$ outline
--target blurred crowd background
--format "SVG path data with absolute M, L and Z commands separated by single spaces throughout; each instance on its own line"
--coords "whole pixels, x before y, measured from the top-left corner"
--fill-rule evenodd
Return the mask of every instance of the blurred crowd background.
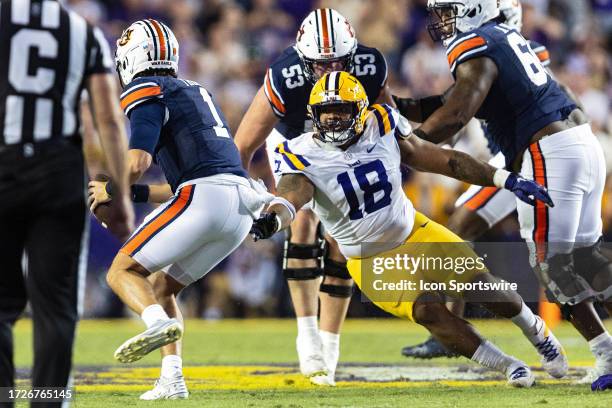
M 215 96 L 234 132 L 263 80 L 265 70 L 284 49 L 293 44 L 300 22 L 315 7 L 333 7 L 352 23 L 360 43 L 379 49 L 386 57 L 389 69 L 389 85 L 393 93 L 403 96 L 424 96 L 443 93 L 452 82 L 444 50 L 432 42 L 426 30 L 427 16 L 425 0 L 105 0 L 69 0 L 68 5 L 104 31 L 113 51 L 116 39 L 132 21 L 150 17 L 162 20 L 173 29 L 180 43 L 180 77 L 200 82 Z M 609 116 L 612 97 L 612 0 L 522 0 L 524 12 L 523 36 L 546 45 L 550 51 L 553 73 L 577 95 L 603 144 L 608 164 L 608 169 L 612 169 L 612 121 Z M 180 299 L 188 316 L 214 319 L 235 317 L 288 316 L 292 314 L 288 292 L 280 270 L 283 238 L 255 244 L 249 240 L 203 280 L 185 290 Z M 125 314 L 121 303 L 112 296 L 104 281 L 104 274 L 120 244 L 92 219 L 85 313 L 89 317 L 116 317 Z M 467 187 L 444 177 L 406 172 L 405 191 L 417 208 L 439 222 L 444 223 L 452 211 L 456 197 Z M 485 159 L 489 156 L 486 145 L 476 125 L 455 146 Z M 520 241 L 515 217 L 510 217 L 481 239 L 491 241 Z M 609 183 L 604 202 L 603 213 L 606 235 L 612 236 L 612 189 Z M 378 313 L 355 294 L 348 316 L 372 315 Z M 90 172 L 97 172 L 104 164 L 96 163 L 98 149 L 94 138 L 88 137 L 86 145 L 91 159 Z M 154 169 L 146 175 L 149 182 L 162 181 L 163 175 Z M 138 205 L 138 213 L 141 218 L 152 208 Z M 265 154 L 259 154 L 258 161 L 265 163 Z M 86 128 L 92 124 L 85 119 Z

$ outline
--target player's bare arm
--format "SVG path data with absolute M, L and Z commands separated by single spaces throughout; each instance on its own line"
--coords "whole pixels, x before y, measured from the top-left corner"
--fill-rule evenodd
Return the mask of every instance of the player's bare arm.
M 465 153 L 455 150 L 442 148 L 432 143 L 411 135 L 408 138 L 398 138 L 402 163 L 421 171 L 441 174 L 450 177 L 472 184 L 487 186 L 495 186 L 513 191 L 521 200 L 533 205 L 537 199 L 544 202 L 550 206 L 554 205 L 545 188 L 531 181 L 525 180 L 515 173 L 511 173 L 503 169 L 498 169 Z
M 139 149 L 130 149 L 128 152 L 128 162 L 129 178 L 130 184 L 132 184 L 139 180 L 149 167 L 152 163 L 152 158 L 151 154 L 143 150 Z
M 486 57 L 480 57 L 458 65 L 456 72 L 456 82 L 445 97 L 444 105 L 435 111 L 414 133 L 433 143 L 440 143 L 445 141 L 462 129 L 475 115 L 481 106 L 489 92 L 498 74 L 498 69 L 494 62 Z
M 251 229 L 251 234 L 255 240 L 269 238 L 277 232 L 290 226 L 295 217 L 296 212 L 306 204 L 313 199 L 315 189 L 313 183 L 305 176 L 301 174 L 285 174 L 281 178 L 277 187 L 277 198 L 272 201 L 264 214 L 259 219 L 255 220 Z
M 237 147 L 240 153 L 243 167 L 248 170 L 253 155 L 258 148 L 263 145 L 267 137 L 274 127 L 278 120 L 271 108 L 265 94 L 263 85 L 255 96 L 249 108 L 245 114 L 239 126 L 234 139 Z

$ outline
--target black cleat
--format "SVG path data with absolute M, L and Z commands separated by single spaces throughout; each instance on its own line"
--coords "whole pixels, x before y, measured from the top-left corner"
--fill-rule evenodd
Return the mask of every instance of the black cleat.
M 447 349 L 433 337 L 429 337 L 425 342 L 412 346 L 404 347 L 401 352 L 403 356 L 424 359 L 429 359 L 442 357 L 453 358 L 459 357 L 460 355 Z

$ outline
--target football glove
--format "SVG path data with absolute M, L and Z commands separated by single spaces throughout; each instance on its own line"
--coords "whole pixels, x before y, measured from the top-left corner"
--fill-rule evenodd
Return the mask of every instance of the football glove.
M 515 173 L 510 173 L 505 181 L 504 188 L 511 191 L 521 200 L 535 207 L 536 201 L 541 201 L 550 207 L 554 207 L 554 203 L 548 193 L 547 189 L 534 181 L 526 179 Z
M 250 233 L 254 241 L 261 239 L 268 239 L 278 231 L 280 226 L 279 222 L 279 218 L 275 212 L 262 214 L 258 219 L 254 221 L 251 228 Z

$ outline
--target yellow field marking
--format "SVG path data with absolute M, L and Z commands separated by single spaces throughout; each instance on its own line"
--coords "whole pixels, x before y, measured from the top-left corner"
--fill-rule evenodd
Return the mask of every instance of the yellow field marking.
M 199 367 L 186 367 L 183 372 L 190 390 L 262 390 L 266 389 L 283 390 L 303 390 L 317 388 L 291 367 L 265 366 L 203 366 Z M 142 391 L 151 388 L 155 379 L 159 376 L 159 368 L 137 368 L 131 369 L 117 368 L 109 371 L 93 372 L 81 372 L 76 380 L 76 392 L 101 392 Z M 336 387 L 386 388 L 428 387 L 433 385 L 455 387 L 482 387 L 505 386 L 505 381 L 480 380 L 476 381 L 440 380 L 438 381 L 412 381 L 370 382 L 362 381 L 338 382 Z M 538 383 L 549 384 L 570 384 L 569 380 L 540 379 Z

